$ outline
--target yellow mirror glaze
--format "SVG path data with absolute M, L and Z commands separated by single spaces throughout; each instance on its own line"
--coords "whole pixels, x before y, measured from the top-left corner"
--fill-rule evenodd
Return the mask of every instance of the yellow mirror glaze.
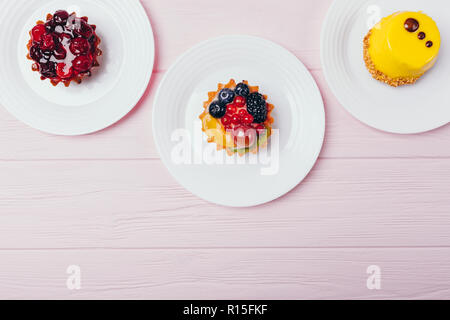
M 435 22 L 428 16 L 421 12 L 398 12 L 382 19 L 369 33 L 366 37 L 364 44 L 364 56 L 368 69 L 376 79 L 387 83 L 393 86 L 415 83 L 423 74 L 433 67 L 438 57 L 441 41 L 439 30 Z M 414 19 L 418 24 L 418 28 L 409 29 L 404 25 L 408 19 Z
M 227 134 L 222 125 L 218 120 L 214 118 L 208 113 L 205 113 L 200 116 L 202 123 L 203 131 L 207 134 L 209 142 L 214 142 L 218 145 L 219 149 L 221 149 L 227 146 L 234 146 L 234 142 L 231 135 Z

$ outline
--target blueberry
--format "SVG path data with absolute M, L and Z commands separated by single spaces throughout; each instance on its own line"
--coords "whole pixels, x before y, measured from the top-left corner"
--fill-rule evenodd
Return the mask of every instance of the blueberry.
M 237 95 L 242 96 L 246 98 L 247 98 L 250 93 L 250 89 L 249 89 L 248 85 L 247 85 L 243 83 L 239 83 L 236 87 L 235 91 Z
M 222 104 L 217 102 L 212 102 L 209 108 L 209 112 L 211 115 L 213 117 L 217 119 L 224 117 L 226 113 L 226 106 Z
M 219 102 L 224 105 L 228 104 L 232 102 L 233 102 L 235 95 L 234 91 L 230 89 L 226 88 L 221 90 L 218 97 L 219 97 Z

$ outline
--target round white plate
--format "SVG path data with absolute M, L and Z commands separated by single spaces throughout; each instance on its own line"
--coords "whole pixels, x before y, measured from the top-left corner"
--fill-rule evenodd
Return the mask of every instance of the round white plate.
M 312 168 L 317 159 L 323 143 L 325 127 L 325 118 L 322 97 L 314 80 L 303 64 L 292 54 L 285 49 L 267 40 L 248 36 L 226 36 L 202 42 L 179 58 L 166 74 L 158 90 L 153 107 L 153 132 L 155 141 L 163 162 L 178 182 L 194 194 L 208 201 L 226 206 L 243 207 L 254 206 L 271 201 L 287 193 L 303 180 Z M 232 78 L 239 82 L 247 79 L 251 85 L 258 85 L 262 93 L 268 95 L 270 103 L 276 105 L 273 115 L 275 119 L 274 128 L 279 130 L 279 140 L 272 136 L 267 159 L 272 159 L 270 163 L 262 159 L 261 152 L 259 157 L 242 158 L 226 156 L 224 151 L 216 152 L 214 144 L 208 144 L 201 130 L 201 123 L 198 118 L 203 110 L 203 103 L 207 98 L 207 92 L 217 90 L 218 83 L 226 83 Z M 219 159 L 211 161 L 205 154 Z M 182 162 L 178 157 L 179 153 L 185 156 Z M 186 148 L 179 152 L 180 145 Z M 238 163 L 238 158 L 245 163 Z M 220 165 L 220 158 L 224 163 Z
M 0 31 L 1 46 L 0 57 L 2 64 L 0 75 L 0 104 L 17 118 L 32 127 L 48 133 L 63 135 L 78 135 L 91 133 L 106 128 L 124 117 L 137 103 L 145 91 L 152 73 L 154 58 L 154 38 L 149 20 L 139 0 L 47 0 L 15 0 L 0 2 L 0 20 L 2 24 Z M 89 16 L 89 23 L 97 25 L 97 33 L 102 40 L 100 47 L 104 53 L 100 60 L 100 68 L 93 68 L 93 76 L 84 80 L 80 85 L 73 83 L 67 88 L 61 84 L 56 87 L 52 86 L 49 80 L 41 81 L 39 73 L 31 71 L 32 62 L 26 58 L 29 32 L 38 20 L 45 20 L 47 13 L 53 13 L 60 8 L 72 12 L 76 12 L 78 16 Z
M 450 72 L 450 10 L 445 0 L 336 0 L 330 8 L 323 27 L 321 41 L 321 59 L 326 78 L 331 89 L 341 104 L 355 117 L 364 123 L 380 130 L 395 133 L 408 134 L 424 132 L 440 127 L 450 122 L 450 92 L 448 83 Z M 363 39 L 372 26 L 382 18 L 397 11 L 423 11 L 434 19 L 441 31 L 442 45 L 438 61 L 434 68 L 422 77 L 415 85 L 393 88 L 372 78 L 365 66 L 363 59 Z

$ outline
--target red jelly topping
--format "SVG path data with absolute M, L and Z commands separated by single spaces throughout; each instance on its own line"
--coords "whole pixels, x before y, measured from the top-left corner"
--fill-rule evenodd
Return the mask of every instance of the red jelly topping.
M 100 66 L 97 59 L 103 53 L 99 48 L 100 40 L 95 31 L 96 25 L 89 25 L 87 17 L 77 17 L 75 13 L 70 14 L 62 10 L 58 10 L 54 15 L 48 14 L 46 22 L 38 21 L 36 26 L 30 32 L 31 39 L 28 44 L 29 53 L 28 58 L 34 61 L 32 70 L 40 72 L 42 80 L 49 79 L 54 86 L 62 82 L 68 87 L 72 81 L 80 83 L 85 76 L 91 76 L 91 68 Z

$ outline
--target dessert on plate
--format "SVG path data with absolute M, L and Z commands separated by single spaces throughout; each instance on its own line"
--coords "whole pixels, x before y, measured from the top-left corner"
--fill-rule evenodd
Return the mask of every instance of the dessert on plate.
M 274 108 L 273 104 L 267 103 L 267 97 L 259 92 L 259 87 L 255 86 L 250 86 L 248 82 L 244 81 L 238 84 L 232 79 L 226 84 L 218 84 L 218 91 L 208 92 L 208 99 L 204 104 L 204 110 L 200 117 L 202 121 L 202 129 L 208 137 L 208 142 L 217 144 L 217 150 L 221 150 L 225 149 L 229 155 L 238 154 L 242 156 L 250 152 L 256 154 L 262 148 L 266 147 L 272 132 L 272 125 L 274 121 L 271 115 Z
M 41 73 L 41 80 L 50 79 L 51 83 L 55 86 L 62 82 L 65 86 L 69 86 L 72 81 L 81 83 L 83 78 L 87 76 L 91 76 L 92 68 L 99 67 L 98 58 L 103 52 L 99 49 L 100 39 L 96 33 L 96 26 L 89 24 L 87 17 L 77 17 L 75 13 L 70 14 L 66 11 L 60 10 L 53 14 L 48 14 L 45 22 L 39 20 L 30 32 L 30 39 L 27 47 L 29 51 L 27 58 L 34 61 L 32 70 Z
M 396 87 L 408 84 L 413 84 L 422 76 L 435 65 L 438 57 L 441 42 L 439 29 L 434 21 L 428 16 L 421 12 L 412 12 L 405 11 L 398 12 L 384 18 L 368 32 L 364 40 L 364 58 L 367 68 L 374 78 L 387 84 Z

